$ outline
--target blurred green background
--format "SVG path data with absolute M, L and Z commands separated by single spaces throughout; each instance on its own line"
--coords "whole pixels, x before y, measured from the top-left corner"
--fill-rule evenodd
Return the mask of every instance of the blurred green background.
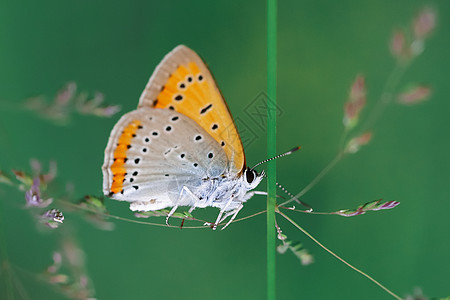
M 440 17 L 436 31 L 426 44 L 426 50 L 407 72 L 401 83 L 428 83 L 434 88 L 431 101 L 410 107 L 391 105 L 375 126 L 373 142 L 355 155 L 347 157 L 303 198 L 318 211 L 329 211 L 350 208 L 378 198 L 401 201 L 397 209 L 350 218 L 292 213 L 288 214 L 331 249 L 402 296 L 409 294 L 419 285 L 427 296 L 448 296 L 450 275 L 449 202 L 450 56 L 450 1 L 362 1 L 345 0 L 341 1 L 279 1 L 278 103 L 283 112 L 278 120 L 278 147 L 279 153 L 299 144 L 304 148 L 294 155 L 278 160 L 278 181 L 296 194 L 336 155 L 342 131 L 342 108 L 352 82 L 358 72 L 367 75 L 369 110 L 378 98 L 394 63 L 387 46 L 393 28 L 405 28 L 424 5 L 435 7 Z M 246 148 L 248 165 L 252 165 L 266 158 L 266 131 L 256 126 L 244 110 L 266 87 L 266 13 L 264 1 L 96 1 L 1 1 L 0 9 L 0 169 L 27 169 L 31 156 L 42 161 L 57 160 L 59 168 L 58 182 L 63 190 L 66 181 L 74 184 L 76 199 L 88 194 L 101 195 L 103 153 L 109 134 L 119 115 L 106 119 L 76 115 L 68 127 L 57 126 L 19 108 L 24 99 L 38 95 L 52 97 L 67 81 L 75 81 L 83 91 L 104 93 L 107 103 L 122 105 L 122 113 L 135 109 L 141 92 L 153 70 L 165 54 L 181 42 L 197 51 L 209 64 L 235 118 L 251 128 L 257 139 Z M 91 225 L 78 212 L 66 212 L 65 226 L 69 226 L 86 255 L 88 271 L 99 299 L 260 299 L 266 298 L 265 215 L 233 224 L 225 231 L 178 229 L 140 225 L 114 220 L 115 231 L 102 231 Z M 279 224 L 291 240 L 299 241 L 315 255 L 315 263 L 304 268 L 292 253 L 277 256 L 277 294 L 279 299 L 390 299 L 385 292 L 326 253 L 300 232 L 278 217 Z M 0 185 L 1 247 L 7 248 L 9 262 L 25 270 L 15 272 L 31 299 L 64 299 L 46 284 L 29 274 L 40 272 L 50 265 L 52 252 L 57 249 L 57 234 L 39 232 L 28 212 L 23 209 L 23 193 Z M 260 196 L 250 200 L 239 215 L 244 216 L 265 209 L 265 198 Z M 127 204 L 109 200 L 106 205 L 112 214 L 132 218 Z M 213 219 L 218 211 L 206 209 L 207 218 Z M 0 298 L 7 296 L 1 283 Z M 264 181 L 259 190 L 266 190 Z M 7 280 L 3 271 L 1 281 Z

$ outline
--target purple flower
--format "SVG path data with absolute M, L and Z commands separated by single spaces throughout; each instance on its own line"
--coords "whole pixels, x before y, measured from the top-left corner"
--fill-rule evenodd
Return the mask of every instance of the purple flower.
M 374 210 L 391 209 L 395 207 L 401 203 L 397 201 L 389 201 L 382 204 L 382 205 L 375 209 L 372 210 Z
M 387 209 L 391 209 L 395 207 L 400 204 L 400 202 L 394 201 L 392 201 L 382 202 L 382 199 L 378 199 L 380 200 L 375 200 L 364 204 L 355 209 L 350 209 L 340 210 L 334 213 L 342 216 L 349 217 L 364 214 L 368 211 L 375 211 Z
M 46 207 L 52 203 L 53 199 L 51 198 L 44 200 L 41 198 L 40 191 L 40 180 L 38 176 L 33 179 L 33 183 L 31 187 L 25 194 L 26 205 L 30 207 Z

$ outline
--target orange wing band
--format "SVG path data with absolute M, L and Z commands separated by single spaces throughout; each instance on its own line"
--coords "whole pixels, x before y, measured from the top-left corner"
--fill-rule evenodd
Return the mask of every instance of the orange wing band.
M 122 132 L 118 140 L 117 146 L 114 152 L 114 161 L 112 165 L 111 164 L 111 169 L 113 176 L 112 184 L 110 189 L 112 193 L 120 193 L 123 189 L 123 183 L 126 174 L 125 163 L 127 159 L 126 153 L 131 143 L 132 138 L 135 136 L 137 130 L 142 123 L 138 120 L 134 120 L 127 125 Z

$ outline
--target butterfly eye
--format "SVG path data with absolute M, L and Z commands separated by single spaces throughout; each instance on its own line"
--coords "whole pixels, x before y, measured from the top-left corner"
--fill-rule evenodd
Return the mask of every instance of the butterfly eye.
M 257 174 L 256 173 L 254 170 L 247 169 L 245 173 L 246 177 L 247 184 L 248 183 L 252 183 L 254 180 Z

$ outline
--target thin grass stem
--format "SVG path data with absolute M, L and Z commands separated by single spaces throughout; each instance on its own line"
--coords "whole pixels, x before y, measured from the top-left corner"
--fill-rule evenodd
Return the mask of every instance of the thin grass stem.
M 89 212 L 108 218 L 110 218 L 131 223 L 146 225 L 163 227 L 176 228 L 180 228 L 180 226 L 161 224 L 163 223 L 155 223 L 136 220 L 108 214 L 96 211 L 64 200 L 63 200 L 59 202 L 63 202 L 65 206 L 66 205 L 76 209 L 80 209 Z M 190 229 L 207 228 L 209 227 L 203 226 L 183 226 L 183 229 Z M 192 220 L 203 222 L 207 222 L 206 221 L 198 219 L 189 219 Z M 177 218 L 176 216 L 172 216 L 173 218 Z
M 252 218 L 256 216 L 267 212 L 266 210 L 262 210 L 264 211 L 260 211 L 251 215 L 247 216 L 237 219 L 233 220 L 232 224 L 233 223 L 241 221 Z
M 293 208 L 282 206 L 278 206 L 279 209 L 284 209 L 290 211 L 301 212 L 301 213 L 317 215 L 335 215 L 335 213 L 329 212 L 321 212 L 305 210 L 301 210 Z
M 93 210 L 89 208 L 85 207 L 69 202 L 65 200 L 60 200 L 60 202 L 67 206 L 69 206 L 75 209 L 79 209 L 84 211 L 93 213 L 103 217 L 114 219 L 131 223 L 146 225 L 163 227 L 176 228 L 180 228 L 180 226 L 172 225 L 168 225 L 161 223 L 155 223 L 136 220 L 109 214 L 104 213 Z M 266 213 L 266 209 L 255 213 L 254 214 L 236 219 L 232 223 L 241 221 L 252 218 L 258 215 Z M 198 229 L 203 228 L 201 229 L 209 228 L 206 226 L 183 226 L 182 229 Z M 200 222 L 207 223 L 207 221 L 195 218 L 189 218 L 188 220 Z M 172 216 L 172 218 L 181 218 L 176 216 Z
M 372 111 L 370 113 L 366 120 L 361 126 L 361 132 L 367 131 L 368 129 L 372 128 L 383 112 L 388 105 L 392 102 L 394 97 L 394 93 L 402 77 L 410 64 L 410 63 L 401 62 L 397 62 L 394 68 L 388 77 L 381 93 L 380 97 Z
M 280 211 L 278 209 L 277 212 L 298 229 L 301 231 L 318 245 L 330 254 L 355 271 L 359 273 L 381 288 L 392 296 L 398 300 L 402 300 L 402 298 L 397 295 L 383 285 L 372 277 L 359 269 L 355 267 L 339 256 L 325 246 L 316 239 L 304 229 L 286 215 Z

